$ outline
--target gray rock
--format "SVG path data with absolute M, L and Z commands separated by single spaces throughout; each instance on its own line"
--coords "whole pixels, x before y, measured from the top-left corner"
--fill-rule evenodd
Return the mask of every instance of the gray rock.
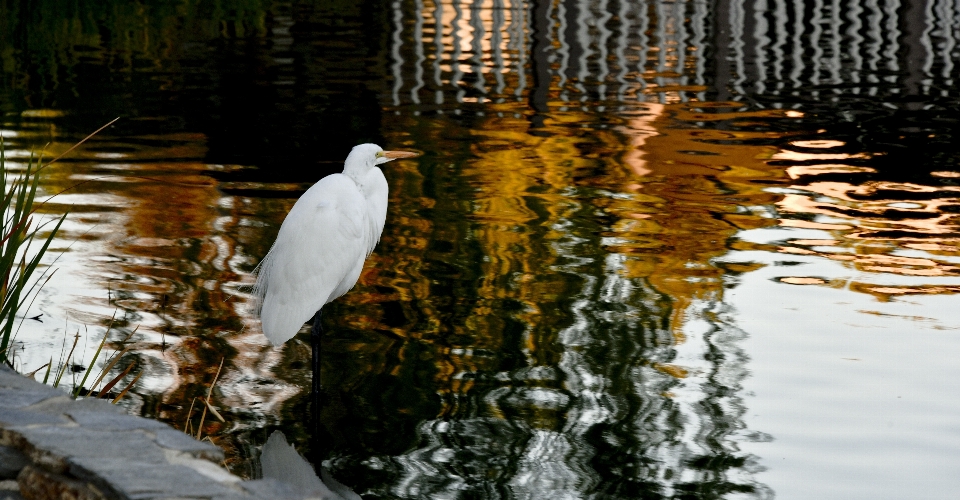
M 0 480 L 0 500 L 24 500 L 20 493 L 19 484 L 14 480 Z
M 125 410 L 117 405 L 113 405 L 106 401 L 89 398 L 75 400 L 59 392 L 61 397 L 47 399 L 25 408 L 26 410 L 57 414 L 64 414 L 70 411 L 88 410 L 106 413 L 122 414 L 126 415 Z
M 45 388 L 51 391 L 59 392 L 57 390 L 41 384 L 35 380 L 24 376 L 10 369 L 4 365 L 0 372 L 0 388 L 7 388 L 33 391 Z
M 222 450 L 209 443 L 199 441 L 177 430 L 165 426 L 165 429 L 156 430 L 156 443 L 162 447 L 168 449 L 184 452 L 199 458 L 205 458 L 217 462 L 223 460 L 224 456 Z
M 27 411 L 19 409 L 0 407 L 0 425 L 8 427 L 22 426 L 42 424 L 43 425 L 61 425 L 70 422 L 64 417 L 59 415 Z
M 49 399 L 65 395 L 63 393 L 54 389 L 46 390 L 38 383 L 34 383 L 32 389 L 0 388 L 0 404 L 6 408 L 23 408 L 40 402 Z
M 39 427 L 31 428 L 17 427 L 9 429 L 20 434 L 35 449 L 31 451 L 25 450 L 33 461 L 41 461 L 54 472 L 63 473 L 67 466 L 65 459 L 72 459 L 80 457 L 88 457 L 106 459 L 129 457 L 143 463 L 166 464 L 164 452 L 142 431 L 95 431 L 77 427 Z
M 244 482 L 216 464 L 223 459 L 223 452 L 211 443 L 201 442 L 163 423 L 126 414 L 123 408 L 92 398 L 73 400 L 63 391 L 47 387 L 0 366 L 0 442 L 11 446 L 0 446 L 0 500 L 31 498 L 72 498 L 92 500 L 101 498 L 248 500 L 257 499 L 300 500 L 304 498 L 304 491 L 271 479 Z M 312 469 L 281 436 L 277 450 L 284 455 L 281 466 L 293 464 L 300 467 L 313 491 L 326 499 L 354 499 L 358 497 L 323 472 L 324 484 L 312 473 Z M 3 480 L 17 476 L 17 481 Z
M 103 488 L 111 488 L 121 495 L 132 499 L 165 498 L 190 498 L 237 495 L 242 493 L 207 477 L 186 466 L 165 464 L 161 466 L 151 462 L 138 462 L 126 457 L 109 458 L 89 456 L 71 459 L 70 472 L 73 476 Z
M 74 421 L 84 428 L 93 430 L 116 431 L 135 430 L 140 429 L 149 430 L 170 429 L 166 424 L 153 420 L 138 417 L 126 414 L 105 413 L 99 409 L 95 410 L 83 409 L 78 409 L 74 410 L 69 410 L 65 413 L 70 416 Z
M 28 458 L 21 452 L 13 448 L 4 446 L 0 446 L 0 480 L 15 479 L 17 475 L 29 462 Z
M 207 497 L 211 500 L 255 500 L 253 499 L 261 500 L 259 499 L 268 500 L 275 500 L 274 497 L 253 497 L 247 492 L 239 492 L 226 495 L 219 495 L 211 497 Z M 179 499 L 159 499 L 157 500 L 181 500 Z M 280 496 L 277 500 L 287 500 Z M 298 500 L 305 500 L 303 499 L 295 499 Z

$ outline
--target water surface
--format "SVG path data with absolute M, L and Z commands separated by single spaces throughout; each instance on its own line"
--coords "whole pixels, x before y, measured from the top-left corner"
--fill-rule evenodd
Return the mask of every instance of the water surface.
M 368 498 L 951 498 L 958 485 L 960 319 L 954 304 L 960 283 L 957 68 L 957 9 L 950 2 L 837 2 L 785 7 L 765 2 L 500 1 L 291 3 L 237 2 L 112 3 L 63 9 L 55 2 L 0 6 L 0 107 L 8 155 L 20 158 L 45 144 L 55 154 L 117 115 L 123 119 L 44 174 L 45 214 L 71 213 L 50 259 L 57 272 L 40 295 L 18 337 L 18 366 L 29 372 L 59 353 L 79 330 L 81 359 L 89 359 L 114 314 L 112 348 L 133 331 L 119 367 L 145 373 L 123 403 L 130 411 L 196 430 L 200 416 L 187 413 L 225 363 L 213 397 L 227 422 L 205 420 L 203 433 L 225 448 L 232 471 L 254 477 L 257 450 L 277 428 L 303 451 L 319 449 L 338 478 Z M 367 141 L 424 155 L 384 167 L 392 192 L 383 238 L 354 291 L 325 308 L 323 436 L 307 436 L 310 346 L 306 331 L 282 348 L 270 347 L 258 330 L 245 287 L 294 200 L 316 179 L 338 170 L 351 145 Z

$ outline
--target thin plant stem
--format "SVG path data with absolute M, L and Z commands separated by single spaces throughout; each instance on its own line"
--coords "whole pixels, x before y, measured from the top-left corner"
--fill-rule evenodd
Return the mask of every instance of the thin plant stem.
M 210 402 L 210 397 L 211 399 L 213 389 L 219 377 L 225 358 L 222 358 L 217 371 L 215 377 L 213 381 L 210 385 L 208 389 L 208 393 L 206 399 L 203 413 L 201 417 L 200 423 L 198 427 L 197 435 L 196 439 L 200 440 L 201 435 L 203 426 L 208 407 L 212 409 Z

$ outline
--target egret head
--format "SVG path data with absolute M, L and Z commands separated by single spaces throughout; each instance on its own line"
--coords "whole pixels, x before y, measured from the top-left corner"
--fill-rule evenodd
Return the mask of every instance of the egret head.
M 370 143 L 356 145 L 350 153 L 347 158 L 344 165 L 344 173 L 348 174 L 361 174 L 365 173 L 375 166 L 397 159 L 404 158 L 411 158 L 419 155 L 417 153 L 402 151 L 384 151 L 380 146 Z

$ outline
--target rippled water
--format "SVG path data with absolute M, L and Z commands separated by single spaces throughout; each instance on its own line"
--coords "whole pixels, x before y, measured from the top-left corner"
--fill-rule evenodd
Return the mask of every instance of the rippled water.
M 276 428 L 303 450 L 320 450 L 339 479 L 369 498 L 952 498 L 959 481 L 960 314 L 955 304 L 960 285 L 957 53 L 960 9 L 950 1 L 838 1 L 785 6 L 770 2 L 428 1 L 300 3 L 256 2 L 103 3 L 66 9 L 50 0 L 26 5 L 0 1 L 0 107 L 8 157 L 25 158 L 35 147 L 58 153 L 116 115 L 123 119 L 44 174 L 45 214 L 71 213 L 50 259 L 57 272 L 44 289 L 18 336 L 18 367 L 27 372 L 60 355 L 66 338 L 80 330 L 82 358 L 89 359 L 116 310 L 112 347 L 133 332 L 119 367 L 145 373 L 122 405 L 183 428 L 193 399 L 205 395 L 222 358 L 226 361 L 213 396 L 227 423 L 205 420 L 203 432 L 228 450 L 227 466 L 241 475 L 257 475 L 256 451 Z M 424 155 L 384 167 L 392 193 L 384 236 L 354 291 L 325 308 L 323 436 L 308 436 L 309 336 L 272 349 L 259 332 L 245 287 L 296 197 L 321 176 L 337 171 L 350 146 L 367 141 Z

